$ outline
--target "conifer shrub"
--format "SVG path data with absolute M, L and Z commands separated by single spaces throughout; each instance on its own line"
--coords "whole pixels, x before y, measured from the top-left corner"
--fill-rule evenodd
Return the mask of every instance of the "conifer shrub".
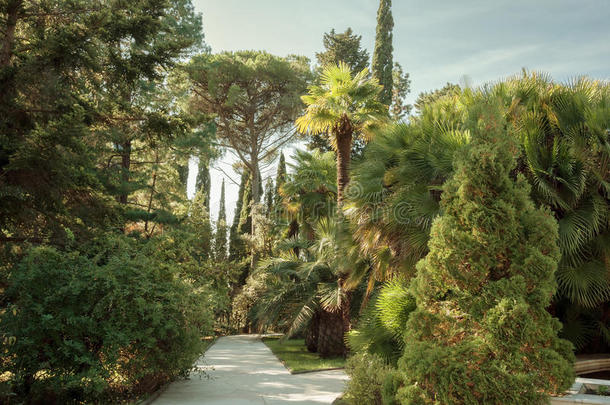
M 408 319 L 403 355 L 398 364 L 402 383 L 396 398 L 403 404 L 540 404 L 548 402 L 548 395 L 567 390 L 574 379 L 572 345 L 557 337 L 561 325 L 546 310 L 556 289 L 554 275 L 560 255 L 557 243 L 559 225 L 547 209 L 535 207 L 529 196 L 529 188 L 523 176 L 514 177 L 518 148 L 504 120 L 494 107 L 487 105 L 472 113 L 472 144 L 456 157 L 454 177 L 444 184 L 442 199 L 442 214 L 433 223 L 429 245 L 429 254 L 417 264 L 417 275 L 410 284 L 418 306 Z

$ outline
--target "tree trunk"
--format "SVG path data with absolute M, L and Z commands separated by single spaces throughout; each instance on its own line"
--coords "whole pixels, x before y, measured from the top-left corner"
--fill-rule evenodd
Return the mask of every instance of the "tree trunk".
M 337 146 L 337 205 L 339 209 L 342 207 L 345 188 L 349 182 L 349 168 L 351 157 L 352 135 L 353 131 L 350 120 L 344 116 L 335 129 L 335 133 Z
M 329 312 L 322 309 L 319 313 L 318 341 L 317 350 L 321 357 L 326 357 L 343 356 L 346 351 L 344 340 L 344 332 L 342 311 Z
M 318 346 L 319 321 L 319 310 L 316 310 L 311 320 L 308 328 L 306 332 L 305 340 L 305 344 L 309 352 L 317 352 Z
M 14 40 L 17 22 L 19 17 L 19 12 L 22 6 L 22 0 L 11 0 L 6 8 L 6 12 L 7 16 L 5 28 L 5 34 L 2 42 L 2 46 L 0 52 L 0 67 L 4 67 L 9 65 L 12 57 Z

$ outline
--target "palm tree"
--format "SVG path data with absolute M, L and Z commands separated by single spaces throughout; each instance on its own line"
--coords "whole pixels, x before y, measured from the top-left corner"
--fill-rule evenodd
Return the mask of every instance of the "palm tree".
M 309 94 L 302 96 L 302 100 L 307 106 L 305 113 L 296 120 L 297 128 L 304 133 L 318 134 L 325 133 L 329 136 L 331 145 L 337 156 L 337 204 L 341 207 L 345 188 L 350 180 L 348 172 L 351 156 L 351 147 L 354 136 L 359 137 L 365 137 L 369 134 L 371 129 L 381 123 L 388 115 L 388 107 L 377 101 L 378 95 L 382 89 L 376 79 L 369 78 L 369 72 L 366 68 L 353 76 L 350 69 L 345 63 L 341 62 L 338 66 L 332 65 L 328 66 L 322 71 L 320 83 L 309 87 Z
M 254 310 L 254 316 L 258 321 L 260 326 L 280 324 L 287 320 L 288 337 L 307 327 L 306 341 L 309 349 L 317 352 L 324 357 L 346 355 L 344 336 L 347 327 L 345 310 L 349 311 L 349 297 L 348 292 L 337 283 L 355 268 L 365 267 L 369 264 L 355 255 L 346 255 L 346 248 L 351 242 L 351 237 L 344 227 L 345 221 L 336 221 L 331 218 L 321 218 L 314 226 L 315 239 L 293 239 L 278 245 L 280 253 L 277 257 L 262 261 L 254 275 L 267 274 L 267 289 L 265 294 L 258 300 Z
M 427 107 L 423 115 L 412 119 L 411 125 L 399 124 L 388 126 L 378 132 L 374 140 L 367 145 L 362 159 L 352 169 L 352 180 L 359 185 L 361 193 L 350 193 L 344 204 L 344 211 L 352 223 L 355 237 L 360 246 L 361 252 L 372 259 L 372 267 L 368 274 L 352 274 L 353 279 L 369 276 L 369 293 L 376 282 L 390 279 L 399 274 L 410 276 L 414 275 L 414 266 L 428 251 L 427 245 L 432 220 L 440 213 L 440 188 L 453 172 L 453 155 L 469 143 L 470 133 L 462 126 L 466 116 L 466 108 L 452 97 Z
M 345 211 L 356 227 L 356 236 L 363 251 L 373 259 L 375 268 L 383 269 L 386 264 L 396 272 L 413 275 L 413 264 L 426 253 L 431 220 L 439 214 L 440 186 L 453 173 L 452 162 L 454 153 L 469 141 L 469 133 L 464 129 L 468 120 L 477 119 L 477 111 L 489 102 L 499 100 L 512 132 L 519 138 L 522 151 L 516 170 L 530 181 L 533 199 L 537 204 L 549 206 L 559 222 L 559 244 L 562 256 L 556 275 L 558 287 L 553 310 L 564 323 L 563 334 L 579 348 L 598 342 L 595 350 L 604 349 L 598 343 L 604 341 L 610 346 L 610 183 L 610 84 L 580 78 L 566 85 L 554 83 L 542 74 L 526 74 L 477 90 L 469 90 L 447 95 L 425 106 L 421 114 L 408 126 L 396 126 L 386 130 L 367 146 L 363 160 L 351 174 L 363 192 L 350 197 L 345 203 Z M 379 279 L 389 273 L 379 270 L 375 276 Z

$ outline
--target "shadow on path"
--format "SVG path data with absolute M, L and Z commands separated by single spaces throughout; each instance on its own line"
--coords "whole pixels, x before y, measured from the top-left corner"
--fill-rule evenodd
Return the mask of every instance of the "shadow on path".
M 197 366 L 206 368 L 206 376 L 201 377 L 194 373 L 189 380 L 173 382 L 152 405 L 192 405 L 196 404 L 225 405 L 259 404 L 270 405 L 282 404 L 286 405 L 329 404 L 343 391 L 347 377 L 343 370 L 338 370 L 292 375 L 260 340 L 258 335 L 241 335 L 220 338 L 206 353 L 205 358 L 198 359 Z

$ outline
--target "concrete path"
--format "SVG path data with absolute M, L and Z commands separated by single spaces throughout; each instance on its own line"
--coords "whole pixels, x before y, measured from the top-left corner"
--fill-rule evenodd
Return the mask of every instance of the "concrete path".
M 347 376 L 342 370 L 328 371 L 291 375 L 256 335 L 221 337 L 206 353 L 205 358 L 198 360 L 197 365 L 211 367 L 205 372 L 210 378 L 193 375 L 189 380 L 173 382 L 152 405 L 193 405 L 197 404 L 216 405 L 280 405 L 330 404 L 342 393 Z

